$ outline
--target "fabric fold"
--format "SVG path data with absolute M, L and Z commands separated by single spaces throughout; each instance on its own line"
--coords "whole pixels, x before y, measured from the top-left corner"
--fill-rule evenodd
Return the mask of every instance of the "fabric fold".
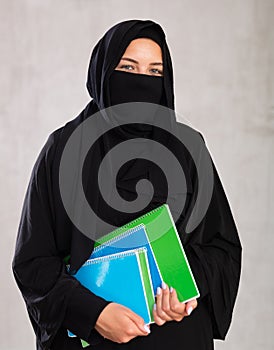
M 236 297 L 238 293 L 241 272 L 242 258 L 242 247 L 237 230 L 227 198 L 215 166 L 211 158 L 213 168 L 214 178 L 214 184 L 212 196 L 208 209 L 204 218 L 198 227 L 185 238 L 185 249 L 196 278 L 198 285 L 201 289 L 201 297 L 207 295 L 207 306 L 210 311 L 212 322 L 214 339 L 225 340 L 226 335 L 232 320 L 233 312 L 235 305 Z M 180 229 L 183 230 L 184 223 Z
M 84 339 L 88 339 L 91 331 L 100 313 L 109 302 L 89 291 L 84 287 L 73 277 L 68 274 L 63 260 L 64 256 L 56 244 L 56 233 L 54 229 L 54 217 L 50 214 L 54 211 L 50 197 L 53 193 L 50 187 L 52 182 L 50 164 L 46 161 L 53 156 L 55 147 L 54 138 L 52 133 L 41 151 L 33 169 L 25 197 L 16 243 L 15 253 L 12 263 L 14 277 L 25 301 L 30 320 L 37 337 L 37 349 L 49 349 L 54 338 L 61 326 L 65 323 Z M 68 233 L 67 250 L 70 242 Z

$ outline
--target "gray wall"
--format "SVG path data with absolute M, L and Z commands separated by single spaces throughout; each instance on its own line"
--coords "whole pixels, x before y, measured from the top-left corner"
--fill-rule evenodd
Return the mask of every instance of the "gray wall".
M 10 267 L 23 199 L 33 164 L 49 133 L 79 113 L 90 99 L 85 88 L 87 68 L 92 48 L 109 27 L 115 23 L 129 18 L 152 19 L 161 24 L 166 32 L 173 60 L 177 112 L 189 120 L 192 125 L 203 133 L 222 180 L 234 214 L 243 246 L 243 269 L 239 294 L 235 308 L 232 325 L 225 342 L 216 341 L 216 349 L 269 350 L 274 348 L 272 335 L 274 323 L 273 300 L 274 285 L 271 271 L 274 261 L 273 171 L 274 99 L 273 61 L 274 57 L 274 2 L 270 0 L 188 0 L 158 1 L 65 0 L 61 1 L 43 0 L 0 0 L 1 52 L 0 56 L 1 176 L 1 250 L 0 349 L 34 349 L 34 337 L 24 304 L 10 272 Z

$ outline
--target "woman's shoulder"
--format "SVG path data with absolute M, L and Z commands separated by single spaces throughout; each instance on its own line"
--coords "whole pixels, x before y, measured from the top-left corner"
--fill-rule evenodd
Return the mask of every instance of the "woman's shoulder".
M 69 138 L 73 132 L 89 115 L 91 107 L 89 106 L 93 103 L 88 103 L 88 104 L 80 113 L 80 114 L 75 117 L 72 118 L 67 121 L 62 125 L 55 129 L 49 134 L 43 147 L 42 151 L 47 152 L 54 152 L 59 148 L 63 149 L 65 145 Z
M 179 137 L 182 142 L 185 143 L 191 144 L 193 146 L 197 145 L 206 146 L 206 141 L 204 136 L 201 131 L 196 128 L 188 123 L 189 122 L 182 122 L 177 120 L 177 125 L 179 132 Z
M 69 120 L 59 127 L 52 131 L 49 135 L 47 140 L 48 146 L 52 146 L 56 145 L 61 142 L 66 140 L 66 142 L 68 138 L 73 132 L 83 121 L 83 110 L 79 115 Z
M 38 169 L 40 169 L 45 166 L 47 167 L 52 165 L 55 160 L 60 160 L 60 156 L 61 156 L 66 143 L 70 136 L 77 127 L 83 121 L 86 114 L 86 107 L 79 115 L 69 120 L 62 125 L 52 131 L 47 137 L 39 152 L 34 165 L 34 170 L 39 171 Z

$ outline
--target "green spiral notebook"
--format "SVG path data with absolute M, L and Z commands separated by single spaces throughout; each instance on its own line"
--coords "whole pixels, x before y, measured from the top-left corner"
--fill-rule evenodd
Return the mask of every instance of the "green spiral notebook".
M 180 302 L 186 302 L 200 296 L 200 294 L 193 275 L 182 244 L 179 236 L 171 213 L 168 204 L 165 203 L 149 212 L 118 228 L 112 231 L 95 242 L 95 251 L 101 244 L 108 245 L 120 235 L 124 235 L 129 230 L 141 224 L 145 226 L 150 245 L 163 280 L 168 286 L 172 286 L 176 291 Z M 134 246 L 128 248 L 133 250 Z

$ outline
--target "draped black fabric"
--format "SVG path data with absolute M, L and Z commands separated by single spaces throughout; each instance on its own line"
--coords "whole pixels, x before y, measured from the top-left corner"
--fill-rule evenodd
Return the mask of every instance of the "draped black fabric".
M 225 339 L 231 322 L 240 279 L 242 247 L 228 201 L 213 161 L 214 179 L 213 194 L 206 214 L 198 226 L 187 236 L 185 230 L 188 218 L 196 200 L 199 188 L 196 170 L 190 155 L 183 146 L 163 131 L 159 133 L 155 132 L 149 136 L 168 145 L 183 167 L 186 178 L 187 190 L 187 198 L 185 206 L 176 225 L 200 292 L 197 308 L 180 322 L 166 322 L 163 326 L 151 325 L 151 334 L 146 337 L 138 337 L 127 343 L 119 344 L 103 338 L 94 328 L 97 319 L 101 312 L 111 301 L 103 299 L 88 290 L 66 271 L 64 257 L 70 256 L 71 271 L 75 271 L 89 258 L 94 246 L 94 241 L 82 233 L 71 221 L 63 205 L 59 185 L 59 173 L 60 161 L 67 141 L 77 127 L 97 112 L 110 106 L 109 85 L 109 78 L 131 40 L 138 37 L 150 37 L 161 46 L 164 66 L 162 105 L 174 110 L 173 72 L 171 58 L 163 30 L 160 25 L 150 20 L 129 20 L 117 24 L 110 28 L 98 42 L 92 52 L 88 71 L 87 88 L 92 99 L 78 116 L 50 134 L 35 163 L 25 195 L 12 266 L 14 276 L 26 304 L 27 311 L 37 339 L 36 348 L 40 350 L 49 349 L 82 349 L 79 337 L 92 344 L 86 349 L 163 349 L 169 346 L 175 349 L 213 349 L 213 339 Z M 126 214 L 108 206 L 101 197 L 96 181 L 98 167 L 105 154 L 114 146 L 125 139 L 136 137 L 136 131 L 142 131 L 139 125 L 139 129 L 117 128 L 102 136 L 87 155 L 83 182 L 88 178 L 88 185 L 84 186 L 89 203 L 100 217 L 104 218 L 114 225 L 119 226 L 166 202 L 167 186 L 163 174 L 159 173 L 159 169 L 148 161 L 139 159 L 129 162 L 122 167 L 117 178 L 117 186 L 122 197 L 129 201 L 136 197 L 135 185 L 141 179 L 146 178 L 153 183 L 155 193 L 149 205 L 140 212 Z M 67 327 L 79 338 L 68 338 L 66 331 Z

